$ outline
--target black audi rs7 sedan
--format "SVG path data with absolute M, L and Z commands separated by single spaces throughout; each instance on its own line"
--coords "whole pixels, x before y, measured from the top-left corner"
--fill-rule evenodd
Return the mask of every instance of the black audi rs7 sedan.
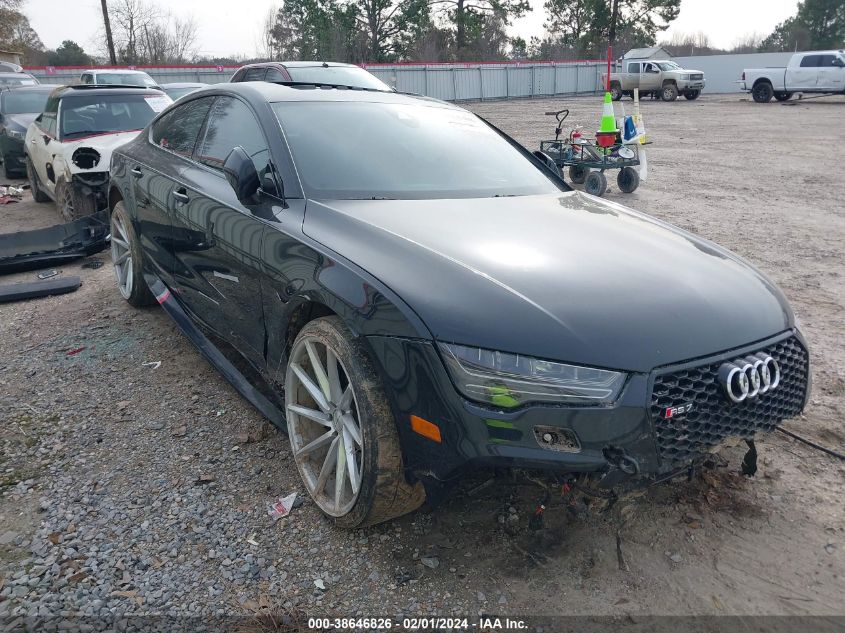
M 323 512 L 345 528 L 372 524 L 409 512 L 467 469 L 482 466 L 548 470 L 565 477 L 588 474 L 602 485 L 663 478 L 690 466 L 729 436 L 750 440 L 803 410 L 810 389 L 808 349 L 781 290 L 747 262 L 717 245 L 631 209 L 572 190 L 544 161 L 480 118 L 456 106 L 424 97 L 350 88 L 246 82 L 218 85 L 189 94 L 157 116 L 144 132 L 112 155 L 110 195 L 112 256 L 120 293 L 133 307 L 159 302 L 212 363 L 273 422 L 286 430 L 304 485 Z

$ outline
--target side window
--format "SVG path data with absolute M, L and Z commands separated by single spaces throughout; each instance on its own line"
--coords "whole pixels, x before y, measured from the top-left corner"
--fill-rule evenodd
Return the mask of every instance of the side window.
M 284 82 L 289 81 L 287 77 L 279 70 L 271 67 L 267 69 L 267 73 L 264 80 L 268 82 Z
M 81 83 L 84 84 L 91 84 L 92 82 L 92 77 L 91 75 L 86 73 L 82 75 L 81 79 Z
M 252 159 L 260 176 L 267 172 L 270 159 L 268 147 L 261 129 L 249 107 L 240 100 L 230 97 L 219 97 L 213 105 L 205 134 L 197 153 L 197 159 L 207 166 L 220 170 L 232 149 L 241 145 Z
M 826 54 L 824 55 L 819 55 L 819 61 L 818 66 L 823 67 L 832 67 L 836 55 L 830 55 Z
M 819 61 L 820 55 L 805 55 L 802 59 L 800 65 L 802 67 L 816 67 L 819 65 Z
M 641 73 L 640 72 L 640 65 L 638 62 L 628 63 L 628 73 L 637 74 Z
M 214 98 L 209 96 L 189 101 L 183 105 L 176 107 L 156 121 L 152 128 L 151 138 L 154 144 L 186 157 L 191 157 L 194 151 L 198 137 Z
M 266 69 L 263 66 L 258 68 L 251 68 L 246 71 L 243 81 L 263 81 Z

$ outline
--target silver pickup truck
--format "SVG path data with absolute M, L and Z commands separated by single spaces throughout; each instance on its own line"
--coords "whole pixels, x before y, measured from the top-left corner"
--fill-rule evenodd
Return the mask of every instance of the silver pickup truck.
M 688 100 L 697 99 L 706 84 L 703 71 L 684 69 L 675 62 L 668 60 L 646 60 L 624 59 L 621 62 L 621 72 L 612 72 L 610 76 L 610 90 L 613 100 L 619 100 L 624 96 L 633 96 L 634 89 L 638 88 L 641 96 L 658 96 L 665 101 L 674 101 L 681 93 Z M 602 80 L 604 83 L 606 75 L 602 75 Z

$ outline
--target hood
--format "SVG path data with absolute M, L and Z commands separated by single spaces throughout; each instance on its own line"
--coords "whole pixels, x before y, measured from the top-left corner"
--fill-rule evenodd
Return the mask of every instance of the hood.
M 94 171 L 108 171 L 111 159 L 111 155 L 114 150 L 134 139 L 140 134 L 140 130 L 103 134 L 75 139 L 62 143 L 62 149 L 67 165 L 72 173 Z M 92 169 L 82 169 L 72 162 L 72 157 L 75 150 L 82 147 L 95 149 L 100 155 L 100 160 Z
M 585 365 L 644 372 L 661 365 L 713 354 L 766 338 L 792 326 L 793 316 L 780 290 L 743 259 L 701 238 L 622 206 L 577 192 L 562 194 L 506 198 L 388 201 L 308 201 L 304 226 L 305 233 L 364 268 L 398 294 L 423 320 L 435 339 Z
M 29 126 L 39 115 L 39 113 L 23 113 L 19 114 L 12 114 L 6 115 L 6 121 L 18 127 L 22 130 L 25 131 Z

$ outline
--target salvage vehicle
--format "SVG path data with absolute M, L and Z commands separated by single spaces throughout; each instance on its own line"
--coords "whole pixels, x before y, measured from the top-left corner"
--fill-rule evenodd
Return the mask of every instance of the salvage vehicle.
M 22 86 L 35 85 L 39 84 L 39 81 L 33 76 L 24 72 L 0 72 L 0 87 Z
M 116 85 L 155 88 L 159 87 L 156 81 L 146 72 L 132 69 L 91 69 L 82 73 L 80 77 L 80 83 L 84 85 Z
M 13 87 L 0 87 L 0 160 L 3 164 L 5 173 L 8 178 L 26 177 L 26 167 L 24 149 L 24 139 L 28 127 L 43 110 L 49 95 L 56 87 L 41 85 L 28 85 Z
M 633 97 L 634 89 L 639 89 L 640 96 L 658 96 L 664 101 L 675 101 L 681 93 L 687 100 L 694 100 L 699 97 L 706 84 L 704 72 L 696 70 L 684 69 L 674 61 L 666 60 L 640 60 L 622 59 L 621 63 L 624 69 L 620 72 L 612 72 L 610 76 L 610 92 L 613 100 L 618 101 L 624 96 Z M 602 81 L 604 85 L 606 74 L 602 74 Z
M 156 115 L 173 102 L 169 97 L 158 89 L 123 86 L 86 86 L 77 85 L 57 88 L 48 98 L 44 110 L 28 128 L 25 139 L 26 165 L 33 198 L 38 202 L 54 201 L 66 223 L 88 215 L 106 206 L 106 196 L 109 180 L 109 162 L 114 149 L 134 138 Z
M 187 82 L 177 82 L 162 84 L 159 87 L 175 101 L 188 94 L 197 90 L 209 86 L 205 83 Z
M 804 93 L 845 94 L 845 51 L 839 50 L 794 53 L 785 68 L 767 68 L 745 69 L 739 81 L 740 89 L 751 93 L 755 103 L 767 103 L 774 97 L 778 101 L 787 101 L 797 92 Z
M 344 85 L 355 88 L 391 91 L 392 88 L 364 69 L 356 65 L 333 62 L 305 61 L 288 61 L 284 62 L 265 62 L 245 65 L 239 68 L 231 78 L 229 82 L 262 81 L 288 83 L 302 82 L 307 83 Z
M 803 410 L 810 389 L 808 348 L 782 292 L 748 262 L 715 244 L 639 212 L 571 189 L 554 166 L 470 112 L 438 100 L 389 92 L 251 82 L 219 85 L 188 95 L 160 114 L 142 134 L 113 153 L 109 198 L 112 255 L 119 293 L 132 307 L 159 303 L 222 374 L 274 423 L 287 430 L 295 463 L 313 500 L 337 525 L 351 528 L 391 519 L 436 498 L 465 471 L 480 466 L 546 470 L 609 487 L 660 480 L 687 472 L 730 436 L 752 440 Z

